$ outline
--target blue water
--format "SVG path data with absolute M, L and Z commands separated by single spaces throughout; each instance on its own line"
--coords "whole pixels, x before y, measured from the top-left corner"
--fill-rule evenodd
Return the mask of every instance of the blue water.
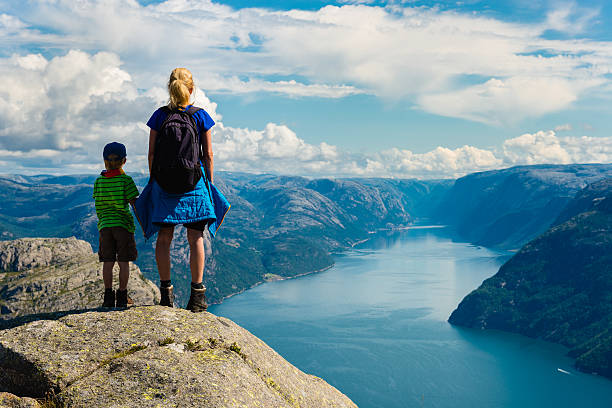
M 210 308 L 211 312 L 231 319 L 249 330 L 303 371 L 321 377 L 347 395 L 361 408 L 376 407 L 612 407 L 612 381 L 596 376 L 576 372 L 563 347 L 507 333 L 466 329 L 452 326 L 445 321 L 463 297 L 496 271 L 510 254 L 451 241 L 443 229 L 416 229 L 385 236 L 380 236 L 337 258 L 335 266 L 325 272 L 296 279 L 263 284 Z

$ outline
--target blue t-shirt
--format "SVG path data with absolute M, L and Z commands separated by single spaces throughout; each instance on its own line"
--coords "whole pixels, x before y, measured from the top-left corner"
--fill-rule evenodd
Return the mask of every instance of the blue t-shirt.
M 205 110 L 201 109 L 192 116 L 195 120 L 196 124 L 200 137 L 208 130 L 214 126 L 215 122 Z M 152 114 L 151 118 L 147 121 L 147 126 L 156 131 L 159 131 L 163 122 L 167 118 L 168 114 L 163 108 L 159 108 Z M 186 110 L 192 106 L 190 105 L 186 106 Z

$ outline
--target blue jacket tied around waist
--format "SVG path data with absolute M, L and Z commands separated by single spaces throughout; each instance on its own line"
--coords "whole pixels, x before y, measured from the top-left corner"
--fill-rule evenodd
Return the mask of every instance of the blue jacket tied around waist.
M 159 231 L 160 227 L 155 223 L 182 224 L 206 220 L 210 221 L 208 227 L 210 234 L 214 237 L 230 207 L 229 203 L 223 195 L 204 175 L 197 184 L 194 190 L 183 194 L 171 194 L 164 191 L 152 177 L 134 204 L 134 211 L 147 239 Z

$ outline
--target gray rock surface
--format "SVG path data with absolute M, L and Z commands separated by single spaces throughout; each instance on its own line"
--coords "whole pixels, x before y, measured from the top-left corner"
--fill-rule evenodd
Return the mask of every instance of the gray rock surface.
M 0 328 L 2 322 L 22 316 L 60 311 L 95 308 L 101 306 L 104 289 L 101 268 L 97 255 L 93 253 L 89 243 L 73 238 L 27 238 L 0 242 Z M 153 304 L 159 300 L 159 292 L 156 286 L 144 277 L 137 266 L 130 264 L 130 278 L 128 286 L 129 295 L 137 305 Z M 118 286 L 118 265 L 114 272 L 114 285 Z
M 9 393 L 4 392 L 0 392 L 0 408 L 37 408 L 41 407 L 37 400 L 27 397 L 21 398 Z
M 188 311 L 157 306 L 145 306 L 121 311 L 89 312 L 64 316 L 56 320 L 41 320 L 0 332 L 0 389 L 23 396 L 41 398 L 51 390 L 55 395 L 55 402 L 66 407 L 218 407 L 299 407 L 303 408 L 356 407 L 347 397 L 318 377 L 302 373 L 259 339 L 230 320 L 207 313 L 194 314 Z
M 92 250 L 91 245 L 84 241 L 72 237 L 63 239 L 50 239 L 28 238 L 17 240 L 0 242 L 0 271 L 5 272 L 16 272 L 39 267 L 43 267 L 55 264 L 61 264 L 69 262 L 73 259 L 92 255 Z

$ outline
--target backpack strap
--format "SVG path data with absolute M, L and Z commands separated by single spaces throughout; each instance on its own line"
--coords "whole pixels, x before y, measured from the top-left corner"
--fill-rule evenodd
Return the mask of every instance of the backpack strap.
M 187 113 L 191 116 L 193 116 L 197 111 L 202 110 L 201 108 L 193 106 L 191 106 L 188 110 L 184 111 Z
M 194 125 L 196 125 L 196 129 L 198 133 L 198 147 L 199 157 L 201 161 L 203 157 L 203 154 L 202 135 L 199 134 L 199 129 L 197 129 L 197 122 L 196 122 L 194 117 L 192 116 L 197 112 L 203 109 L 200 108 L 195 106 L 192 106 L 187 110 L 184 112 L 188 113 L 193 121 Z M 206 171 L 205 172 L 204 170 L 205 178 L 209 179 L 206 173 Z

